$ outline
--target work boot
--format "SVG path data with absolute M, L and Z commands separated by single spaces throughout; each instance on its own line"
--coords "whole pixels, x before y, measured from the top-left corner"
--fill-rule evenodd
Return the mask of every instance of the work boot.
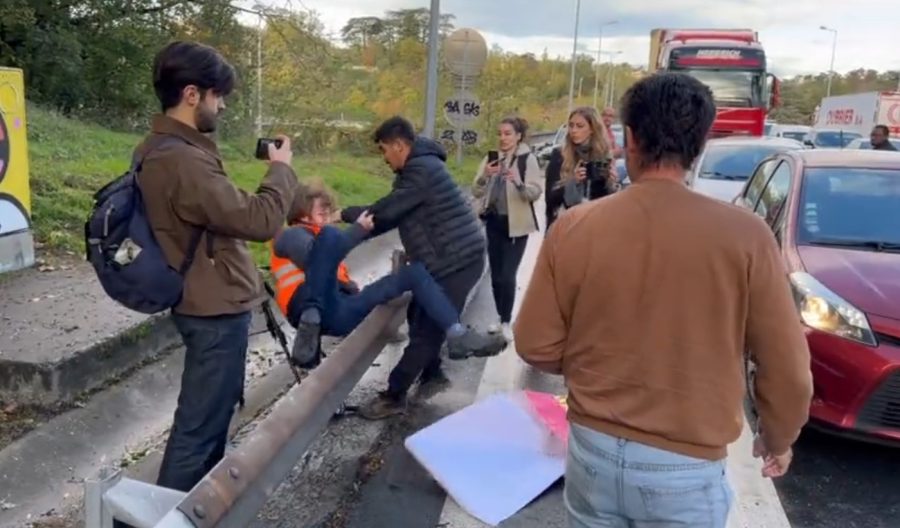
M 420 375 L 417 393 L 417 397 L 424 400 L 429 399 L 450 387 L 451 381 L 446 375 L 442 368 L 439 366 L 432 369 L 427 369 Z
M 301 315 L 296 331 L 292 348 L 291 359 L 294 365 L 300 368 L 307 369 L 315 367 L 318 363 L 319 359 L 319 350 L 321 323 L 320 315 L 318 309 L 314 308 L 308 308 Z
M 382 391 L 375 397 L 364 405 L 359 408 L 358 413 L 362 418 L 373 421 L 385 419 L 392 416 L 401 414 L 405 412 L 407 407 L 407 400 L 405 394 L 398 395 L 387 391 Z
M 463 335 L 447 337 L 448 358 L 455 360 L 462 360 L 471 357 L 485 357 L 494 356 L 500 353 L 506 347 L 507 343 L 502 334 L 483 334 L 479 333 L 473 329 L 469 328 Z

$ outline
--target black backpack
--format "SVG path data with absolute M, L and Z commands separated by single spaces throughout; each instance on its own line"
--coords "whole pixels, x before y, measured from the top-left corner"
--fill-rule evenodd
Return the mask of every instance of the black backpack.
M 145 157 L 153 150 L 184 141 L 174 136 L 167 136 L 141 156 L 136 154 L 128 171 L 96 192 L 92 211 L 85 225 L 86 258 L 91 263 L 104 290 L 113 299 L 130 309 L 147 314 L 157 313 L 175 307 L 182 298 L 184 276 L 190 267 L 204 230 L 197 227 L 191 237 L 185 258 L 178 270 L 170 266 L 153 234 L 146 212 L 137 180 Z

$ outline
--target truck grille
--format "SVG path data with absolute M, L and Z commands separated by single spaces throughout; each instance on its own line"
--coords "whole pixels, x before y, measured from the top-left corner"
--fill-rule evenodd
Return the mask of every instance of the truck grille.
M 862 409 L 857 422 L 859 428 L 864 429 L 887 428 L 900 430 L 900 370 L 890 375 L 873 393 Z

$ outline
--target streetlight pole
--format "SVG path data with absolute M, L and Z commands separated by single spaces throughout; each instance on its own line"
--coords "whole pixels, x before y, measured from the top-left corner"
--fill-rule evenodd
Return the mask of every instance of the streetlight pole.
M 820 30 L 827 31 L 832 33 L 832 46 L 831 59 L 828 80 L 827 79 L 826 97 L 829 97 L 831 95 L 832 85 L 834 74 L 834 66 L 836 49 L 837 35 L 837 30 L 832 28 L 827 27 L 823 25 L 824 26 L 820 26 Z
M 597 59 L 595 65 L 595 80 L 593 96 L 593 105 L 596 109 L 598 103 L 599 81 L 599 72 L 601 60 L 603 27 L 606 26 L 617 24 L 618 20 L 613 20 L 600 25 L 598 41 Z
M 608 69 L 608 75 L 605 90 L 606 93 L 605 98 L 605 102 L 606 106 L 612 106 L 614 97 L 612 90 L 613 76 L 613 58 L 624 52 L 620 51 L 612 51 L 610 52 L 604 52 L 609 56 Z
M 576 0 L 576 6 L 574 32 L 573 43 L 573 50 L 571 60 L 570 82 L 567 112 L 573 111 L 573 104 L 575 85 L 575 77 L 577 57 L 577 52 L 578 34 L 580 14 L 580 8 L 581 0 Z
M 438 80 L 438 52 L 439 36 L 440 0 L 431 0 L 430 13 L 429 42 L 428 47 L 427 70 L 426 93 L 425 123 L 423 135 L 430 138 L 434 138 L 435 130 L 437 96 Z
M 258 138 L 262 137 L 262 45 L 263 17 L 260 11 L 258 20 L 257 43 L 257 55 L 256 59 L 257 65 L 257 70 L 256 75 L 257 79 L 256 102 L 257 109 L 256 124 L 256 137 Z

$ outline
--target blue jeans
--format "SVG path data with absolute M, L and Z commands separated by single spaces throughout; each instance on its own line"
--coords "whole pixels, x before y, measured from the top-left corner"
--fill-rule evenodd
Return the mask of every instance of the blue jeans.
M 341 336 L 349 334 L 378 306 L 398 297 L 407 292 L 412 292 L 415 303 L 422 306 L 429 317 L 445 330 L 459 322 L 459 313 L 422 263 L 415 262 L 401 268 L 396 273 L 383 277 L 364 288 L 357 294 L 349 294 L 341 291 L 337 279 L 337 268 L 352 248 L 343 231 L 331 226 L 324 226 L 316 239 L 305 266 L 306 282 L 294 295 L 288 307 L 288 320 L 296 326 L 300 315 L 306 308 L 315 307 L 320 310 L 323 334 Z
M 157 483 L 161 486 L 187 492 L 208 473 L 224 456 L 229 425 L 235 408 L 243 393 L 246 354 L 251 316 L 247 313 L 209 317 L 201 317 L 173 314 L 173 319 L 186 347 L 184 369 L 182 374 L 181 387 L 173 424 L 165 450 Z
M 725 474 L 725 460 L 711 461 L 669 452 L 632 441 L 617 438 L 571 423 L 564 493 L 570 528 L 725 528 L 733 496 Z

